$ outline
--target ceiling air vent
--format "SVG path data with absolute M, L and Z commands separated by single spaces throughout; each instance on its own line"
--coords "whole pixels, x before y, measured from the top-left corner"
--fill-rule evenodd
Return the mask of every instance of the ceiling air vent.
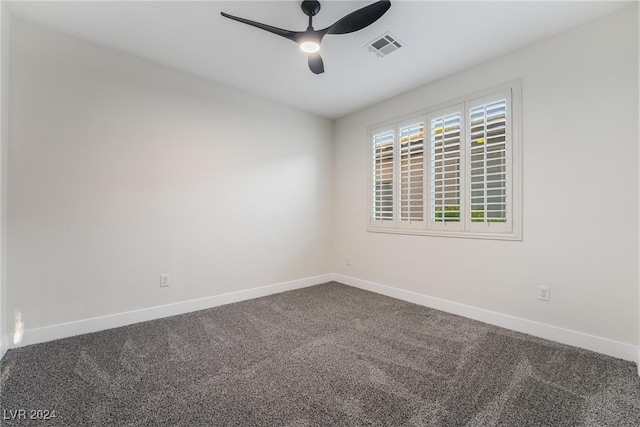
M 383 57 L 404 46 L 396 37 L 391 34 L 388 32 L 378 37 L 373 41 L 365 46 L 369 52 L 373 52 L 379 57 Z

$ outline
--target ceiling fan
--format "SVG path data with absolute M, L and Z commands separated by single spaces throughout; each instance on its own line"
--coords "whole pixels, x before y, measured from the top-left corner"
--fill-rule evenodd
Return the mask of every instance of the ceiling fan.
M 320 74 L 324 72 L 324 63 L 319 53 L 321 40 L 328 34 L 346 34 L 360 30 L 370 25 L 382 17 L 391 6 L 391 2 L 387 0 L 381 0 L 357 10 L 343 17 L 329 27 L 319 30 L 315 30 L 312 25 L 312 18 L 319 12 L 321 7 L 318 0 L 304 0 L 301 5 L 302 12 L 309 17 L 307 30 L 302 32 L 286 30 L 235 16 L 222 12 L 221 15 L 227 18 L 256 27 L 286 38 L 298 44 L 302 50 L 308 54 L 308 65 L 313 73 Z

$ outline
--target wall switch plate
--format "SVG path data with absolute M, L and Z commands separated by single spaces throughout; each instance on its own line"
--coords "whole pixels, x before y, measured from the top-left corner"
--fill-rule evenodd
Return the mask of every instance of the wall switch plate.
M 349 265 L 351 265 L 351 257 L 349 256 L 347 256 L 346 260 L 346 264 Z
M 160 277 L 160 287 L 168 287 L 170 284 L 170 275 L 168 274 L 161 274 Z
M 546 286 L 538 286 L 538 299 L 542 301 L 549 302 L 550 300 L 550 287 Z

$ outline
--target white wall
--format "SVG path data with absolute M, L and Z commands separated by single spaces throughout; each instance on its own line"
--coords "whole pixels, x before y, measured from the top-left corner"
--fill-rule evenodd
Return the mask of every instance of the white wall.
M 10 163 L 8 178 L 8 312 L 20 314 L 26 330 L 310 277 L 330 272 L 331 153 L 333 125 L 330 121 L 76 39 L 15 18 L 12 23 Z M 170 272 L 173 284 L 169 288 L 159 288 L 159 274 Z
M 422 87 L 335 122 L 334 161 L 334 234 L 333 271 L 342 275 L 600 337 L 633 345 L 639 344 L 638 209 L 638 37 L 637 4 L 615 14 Z M 522 77 L 523 101 L 523 242 L 516 242 L 367 233 L 369 154 L 367 126 Z M 536 286 L 551 286 L 551 303 L 537 301 Z M 346 257 L 351 256 L 351 265 L 346 265 Z
M 0 5 L 0 97 L 1 101 L 0 106 L 0 359 L 8 349 L 8 326 L 6 304 L 6 234 L 6 212 L 7 158 L 9 107 L 8 102 L 9 84 L 10 16 L 3 1 Z

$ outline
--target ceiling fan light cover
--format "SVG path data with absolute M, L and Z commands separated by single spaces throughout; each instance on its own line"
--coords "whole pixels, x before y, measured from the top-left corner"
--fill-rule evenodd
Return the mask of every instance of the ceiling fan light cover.
M 308 53 L 315 53 L 319 51 L 320 50 L 320 46 L 318 42 L 308 40 L 300 43 L 300 49 L 305 52 Z

